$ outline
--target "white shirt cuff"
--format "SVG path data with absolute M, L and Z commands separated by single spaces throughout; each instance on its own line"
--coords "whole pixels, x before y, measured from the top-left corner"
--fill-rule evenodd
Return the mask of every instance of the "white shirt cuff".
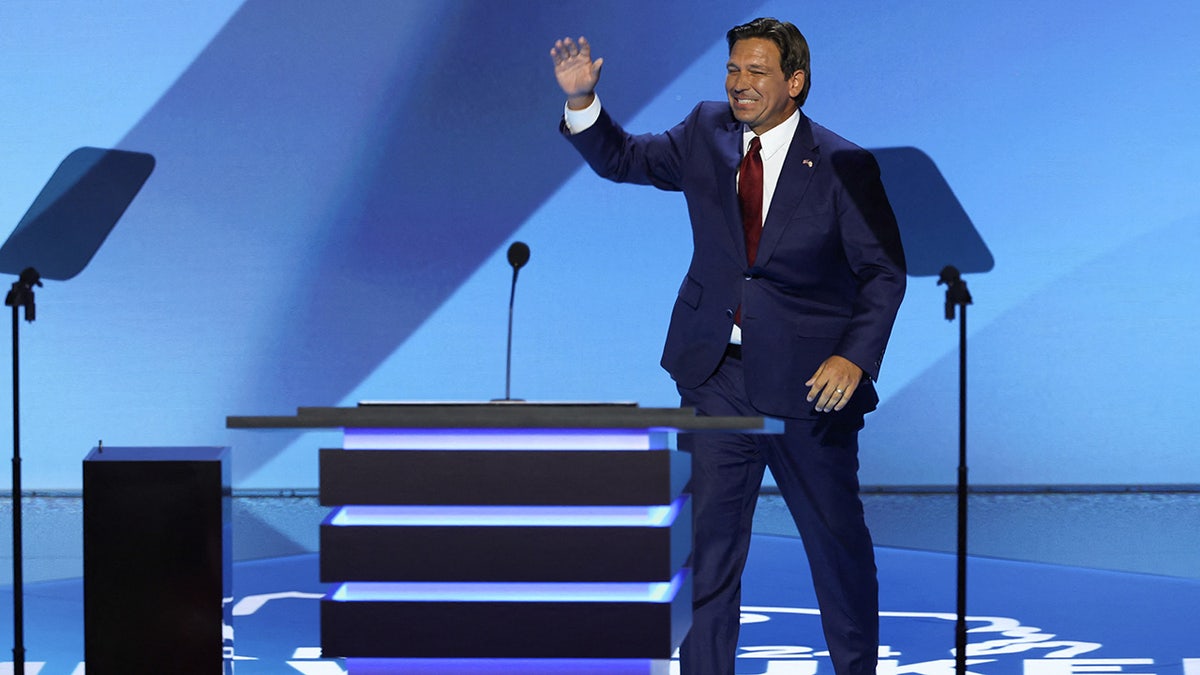
M 601 109 L 600 101 L 598 96 L 594 96 L 593 102 L 587 108 L 580 110 L 572 110 L 564 104 L 564 121 L 567 128 L 572 134 L 577 134 L 589 128 L 598 120 Z

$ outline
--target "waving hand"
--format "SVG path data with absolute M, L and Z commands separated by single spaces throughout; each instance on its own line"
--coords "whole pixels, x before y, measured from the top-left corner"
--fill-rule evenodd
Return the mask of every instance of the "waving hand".
M 573 109 L 582 109 L 591 104 L 603 62 L 603 58 L 592 60 L 590 44 L 582 35 L 577 42 L 568 37 L 558 40 L 549 52 L 554 63 L 556 80 L 568 98 L 568 105 Z

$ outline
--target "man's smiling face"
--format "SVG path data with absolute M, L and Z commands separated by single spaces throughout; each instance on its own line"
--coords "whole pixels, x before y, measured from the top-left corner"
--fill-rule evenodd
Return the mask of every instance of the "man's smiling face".
M 736 41 L 731 49 L 727 67 L 726 88 L 729 101 L 734 117 L 747 125 L 757 134 L 761 134 L 787 120 L 797 108 L 794 99 L 804 87 L 805 71 L 797 71 L 789 76 L 782 72 L 780 50 L 773 41 L 763 38 L 748 38 Z

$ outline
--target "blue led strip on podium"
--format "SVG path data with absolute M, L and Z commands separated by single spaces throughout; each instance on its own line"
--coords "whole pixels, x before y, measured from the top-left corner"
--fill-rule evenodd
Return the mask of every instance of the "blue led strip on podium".
M 671 432 L 779 433 L 783 424 L 771 419 L 697 417 L 691 409 L 643 409 L 631 404 L 402 404 L 362 405 L 356 408 L 300 408 L 294 417 L 228 418 L 229 428 L 343 428 L 344 448 L 320 450 L 320 502 L 334 509 L 321 525 L 321 581 L 334 585 L 321 604 L 321 645 L 324 658 L 344 658 L 351 675 L 400 672 L 435 674 L 497 673 L 603 675 L 664 675 L 691 622 L 691 577 L 685 566 L 691 546 L 691 503 L 684 489 L 690 475 L 690 456 L 669 449 Z
M 552 525 L 582 527 L 627 526 L 660 527 L 672 525 L 686 501 L 678 498 L 671 505 L 655 506 L 610 506 L 588 507 L 556 506 L 344 506 L 334 511 L 328 523 L 335 526 L 413 526 L 417 525 L 464 526 L 548 526 Z
M 391 601 L 424 602 L 452 601 L 461 602 L 635 602 L 669 603 L 675 599 L 686 578 L 686 571 L 682 570 L 668 582 L 634 583 L 609 582 L 593 583 L 565 582 L 504 582 L 500 583 L 478 582 L 433 583 L 419 582 L 345 582 L 329 594 L 329 599 L 344 602 L 372 602 Z
M 409 675 L 658 675 L 670 675 L 670 662 L 657 660 L 615 659 L 373 659 L 352 658 L 345 660 L 349 671 L 355 675 L 395 675 L 400 672 Z
M 495 450 L 659 450 L 668 448 L 669 434 L 665 431 L 606 429 L 548 429 L 542 430 L 440 429 L 407 430 L 387 429 L 347 429 L 344 433 L 343 449 L 395 449 L 399 447 L 415 450 L 467 450 L 472 449 Z

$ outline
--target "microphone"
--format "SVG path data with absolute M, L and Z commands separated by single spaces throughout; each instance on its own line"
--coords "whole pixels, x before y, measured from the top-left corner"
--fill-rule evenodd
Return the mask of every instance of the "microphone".
M 526 264 L 530 257 L 530 248 L 525 243 L 517 241 L 510 246 L 507 253 L 507 257 L 508 261 L 514 270 L 514 281 L 518 270 Z
M 522 400 L 520 399 L 512 399 L 510 395 L 513 315 L 515 292 L 519 269 L 527 263 L 530 257 L 530 247 L 522 242 L 518 241 L 511 244 L 507 252 L 507 259 L 513 270 L 508 313 L 508 323 L 506 357 L 506 372 L 505 395 L 503 401 Z

